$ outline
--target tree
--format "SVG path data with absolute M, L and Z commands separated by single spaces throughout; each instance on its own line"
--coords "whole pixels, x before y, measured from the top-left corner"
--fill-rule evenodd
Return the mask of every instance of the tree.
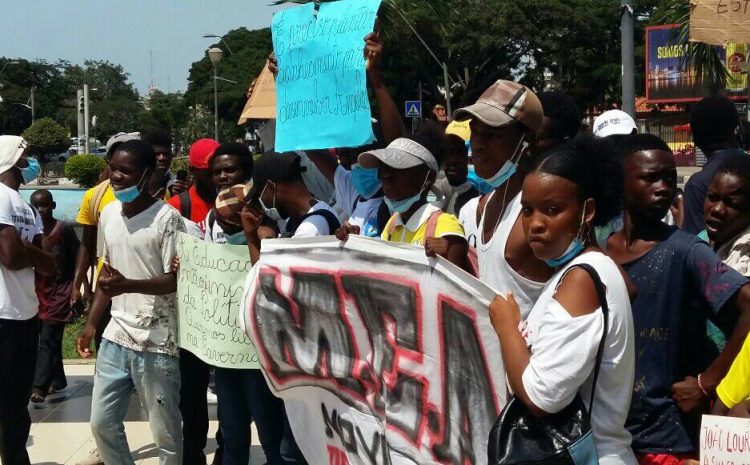
M 222 81 L 218 81 L 218 90 L 220 129 L 220 140 L 228 140 L 244 136 L 245 130 L 236 124 L 246 101 L 246 93 L 251 83 L 260 73 L 272 48 L 270 28 L 250 31 L 243 27 L 227 32 L 218 44 L 212 45 L 223 49 L 224 56 L 218 67 L 218 75 L 223 78 L 233 80 L 238 84 Z M 188 79 L 189 83 L 184 98 L 186 105 L 195 108 L 199 106 L 213 114 L 213 66 L 208 56 L 205 56 L 191 65 Z M 228 51 L 225 42 L 233 52 Z M 209 137 L 213 137 L 212 129 Z
M 713 45 L 697 42 L 686 41 L 689 35 L 691 5 L 689 0 L 662 0 L 654 11 L 653 19 L 656 24 L 676 24 L 680 25 L 677 35 L 679 39 L 688 42 L 688 48 L 683 60 L 694 63 L 696 73 L 713 89 L 725 88 L 729 74 L 726 67 L 719 56 L 717 50 Z
M 67 149 L 70 144 L 70 140 L 66 129 L 51 118 L 45 117 L 34 122 L 29 128 L 24 131 L 22 135 L 29 145 L 27 153 L 36 157 L 41 165 L 46 164 L 49 154 L 53 155 L 62 152 Z
M 71 180 L 83 188 L 89 188 L 95 186 L 99 181 L 99 176 L 106 166 L 106 161 L 102 158 L 98 156 L 90 154 L 82 154 L 71 157 L 66 163 L 64 169 L 65 177 Z

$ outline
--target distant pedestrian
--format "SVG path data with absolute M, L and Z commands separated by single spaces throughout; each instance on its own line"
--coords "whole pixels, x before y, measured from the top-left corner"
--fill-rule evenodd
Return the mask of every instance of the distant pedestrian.
M 45 276 L 37 273 L 35 282 L 37 295 L 39 302 L 40 335 L 35 377 L 31 397 L 31 402 L 44 402 L 46 395 L 64 389 L 67 385 L 63 365 L 62 342 L 65 325 L 71 318 L 72 312 L 69 298 L 73 284 L 75 261 L 80 243 L 72 225 L 57 220 L 53 215 L 56 205 L 50 190 L 37 190 L 32 195 L 30 200 L 33 207 L 37 209 L 42 221 L 45 239 L 56 260 L 57 274 L 53 276 Z

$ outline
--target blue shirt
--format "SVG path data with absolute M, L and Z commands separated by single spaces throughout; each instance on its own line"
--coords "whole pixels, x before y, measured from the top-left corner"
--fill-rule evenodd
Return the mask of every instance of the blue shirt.
M 742 275 L 725 265 L 709 247 L 695 236 L 673 228 L 667 237 L 644 256 L 623 266 L 637 288 L 637 294 L 632 304 L 635 333 L 635 345 L 636 355 L 634 392 L 626 425 L 633 436 L 633 450 L 637 453 L 681 453 L 694 451 L 701 415 L 694 418 L 684 416 L 673 400 L 671 386 L 689 375 L 695 376 L 706 368 L 718 354 L 716 347 L 707 338 L 706 319 L 710 318 L 729 331 L 727 320 L 733 320 L 728 312 L 735 311 L 734 307 L 722 308 L 748 281 Z
M 742 155 L 746 154 L 742 149 L 734 148 L 715 151 L 712 153 L 702 170 L 689 178 L 684 190 L 684 219 L 683 230 L 692 234 L 696 234 L 705 229 L 704 212 L 704 203 L 707 192 L 712 179 L 715 173 L 723 162 L 727 159 L 735 155 Z

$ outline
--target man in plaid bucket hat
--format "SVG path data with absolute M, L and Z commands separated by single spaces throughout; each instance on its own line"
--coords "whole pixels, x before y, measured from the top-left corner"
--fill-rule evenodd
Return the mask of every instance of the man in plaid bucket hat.
M 523 179 L 531 167 L 531 155 L 529 149 L 542 125 L 543 111 L 540 100 L 529 88 L 511 81 L 498 80 L 487 89 L 474 104 L 457 110 L 454 117 L 458 122 L 470 119 L 472 158 L 476 174 L 495 189 L 490 194 L 467 202 L 458 214 L 470 244 L 476 247 L 478 263 L 479 279 L 503 293 L 511 290 L 521 309 L 522 318 L 526 317 L 540 294 L 545 283 L 551 276 L 553 270 L 536 257 L 526 241 L 519 216 L 521 209 L 520 199 Z

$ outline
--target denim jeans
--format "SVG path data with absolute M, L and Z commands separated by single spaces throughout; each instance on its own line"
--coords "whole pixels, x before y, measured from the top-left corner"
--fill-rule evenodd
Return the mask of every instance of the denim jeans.
M 178 357 L 158 353 L 142 352 L 131 350 L 105 339 L 102 343 L 98 355 L 92 396 L 91 429 L 102 459 L 108 465 L 130 465 L 134 464 L 127 441 L 123 423 L 133 387 L 137 390 L 142 405 L 147 413 L 154 441 L 159 453 L 159 465 L 182 465 L 182 442 L 181 415 L 179 409 L 180 375 Z
M 259 437 L 268 465 L 288 465 L 305 463 L 288 426 L 283 401 L 272 394 L 260 369 L 239 369 L 215 368 L 216 387 L 219 406 L 219 417 L 221 430 L 224 442 L 223 465 L 247 465 L 249 460 L 250 436 L 250 424 L 255 422 Z

